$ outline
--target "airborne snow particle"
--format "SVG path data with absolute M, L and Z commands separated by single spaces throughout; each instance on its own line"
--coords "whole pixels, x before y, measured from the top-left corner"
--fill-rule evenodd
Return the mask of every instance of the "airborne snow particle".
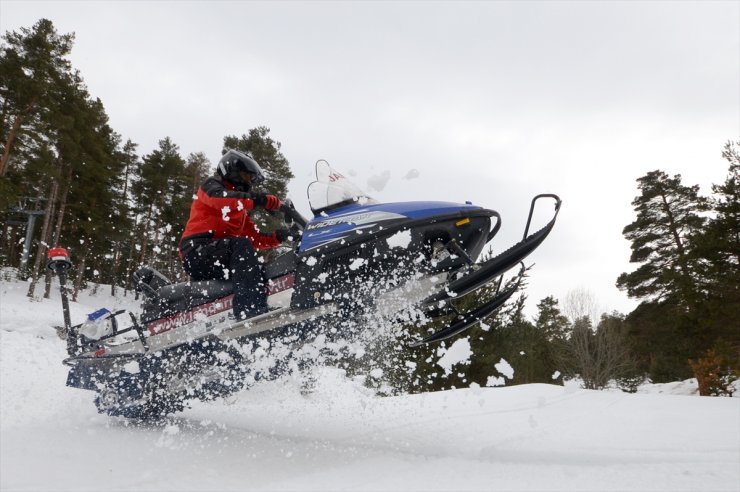
M 460 363 L 469 365 L 472 352 L 470 345 L 469 337 L 457 340 L 444 352 L 438 349 L 438 355 L 444 354 L 437 362 L 437 364 L 444 369 L 446 374 L 451 374 L 453 366 Z
M 504 376 L 509 379 L 512 379 L 514 375 L 514 370 L 512 367 L 505 359 L 501 358 L 499 362 L 494 365 L 495 369 Z
M 124 371 L 130 374 L 138 374 L 140 371 L 140 367 L 137 361 L 133 361 L 126 363 L 122 368 Z
M 505 378 L 501 377 L 493 376 L 489 376 L 487 379 L 486 386 L 488 387 L 505 386 Z
M 406 230 L 404 231 L 400 231 L 393 235 L 387 238 L 386 241 L 390 248 L 402 248 L 407 249 L 411 241 L 411 230 Z
M 366 260 L 362 258 L 355 258 L 349 266 L 350 270 L 356 270 L 366 263 Z
M 376 175 L 369 178 L 367 183 L 368 189 L 372 191 L 376 191 L 380 192 L 384 189 L 390 179 L 391 173 L 387 170 L 380 174 L 381 175 Z
M 416 169 L 412 167 L 402 179 L 409 180 L 418 178 L 420 176 L 420 172 Z

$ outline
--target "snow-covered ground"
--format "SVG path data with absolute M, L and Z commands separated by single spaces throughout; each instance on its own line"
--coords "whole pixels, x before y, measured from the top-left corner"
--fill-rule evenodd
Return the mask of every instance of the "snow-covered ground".
M 58 295 L 49 300 L 32 301 L 25 297 L 26 284 L 3 281 L 0 285 L 0 489 L 5 490 L 410 490 L 655 490 L 740 491 L 740 398 L 707 398 L 695 396 L 695 381 L 646 386 L 637 394 L 580 390 L 575 386 L 532 385 L 492 388 L 472 388 L 410 396 L 378 397 L 334 368 L 317 369 L 315 391 L 304 396 L 300 382 L 289 378 L 258 385 L 225 401 L 195 404 L 193 408 L 156 425 L 137 425 L 95 413 L 92 393 L 65 387 L 64 345 L 51 327 L 62 322 Z M 112 307 L 112 300 L 101 292 L 97 297 L 86 291 L 72 307 L 73 322 L 101 306 Z M 124 307 L 133 303 L 130 297 L 115 302 Z

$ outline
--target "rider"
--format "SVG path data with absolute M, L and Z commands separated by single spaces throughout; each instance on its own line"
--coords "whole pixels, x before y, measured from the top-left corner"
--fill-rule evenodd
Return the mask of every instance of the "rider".
M 270 194 L 251 192 L 251 187 L 264 181 L 264 176 L 259 165 L 250 155 L 234 150 L 228 150 L 220 160 L 215 174 L 202 183 L 192 204 L 189 218 L 180 243 L 180 256 L 185 270 L 194 281 L 217 279 L 232 280 L 234 285 L 233 310 L 236 319 L 240 320 L 268 311 L 262 269 L 255 250 L 278 247 L 289 235 L 288 229 L 279 229 L 270 235 L 261 234 L 247 212 L 258 206 L 270 211 L 278 211 L 281 206 L 280 198 Z

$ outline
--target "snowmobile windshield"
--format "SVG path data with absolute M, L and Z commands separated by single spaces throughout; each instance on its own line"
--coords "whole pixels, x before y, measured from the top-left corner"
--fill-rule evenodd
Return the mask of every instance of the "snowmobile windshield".
M 308 187 L 308 197 L 310 206 L 313 212 L 317 215 L 325 211 L 342 206 L 354 203 L 366 204 L 379 203 L 365 194 L 362 190 L 347 179 L 340 173 L 336 171 L 324 160 L 319 160 L 316 164 L 316 181 L 312 182 Z

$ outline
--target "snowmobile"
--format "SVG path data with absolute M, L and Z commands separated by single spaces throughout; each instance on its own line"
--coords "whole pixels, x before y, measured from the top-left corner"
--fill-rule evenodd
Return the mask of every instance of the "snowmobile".
M 48 268 L 58 275 L 64 316 L 63 334 L 67 341 L 68 386 L 94 391 L 97 408 L 101 413 L 138 419 L 154 418 L 182 410 L 189 399 L 209 400 L 233 393 L 264 374 L 249 374 L 250 355 L 279 340 L 287 347 L 298 346 L 321 332 L 337 333 L 341 321 L 361 311 L 384 309 L 391 318 L 397 310 L 413 308 L 427 321 L 452 318 L 444 327 L 410 344 L 415 346 L 444 340 L 457 335 L 498 310 L 516 292 L 524 270 L 522 260 L 535 250 L 553 229 L 562 200 L 555 194 L 543 194 L 533 197 L 522 240 L 496 256 L 475 262 L 502 226 L 500 213 L 470 203 L 428 202 L 380 203 L 368 196 L 323 160 L 316 163 L 316 180 L 308 186 L 308 198 L 313 217 L 307 221 L 288 200 L 280 210 L 294 236 L 292 248 L 263 265 L 269 311 L 242 321 L 232 316 L 233 285 L 227 280 L 172 282 L 154 268 L 142 267 L 133 276 L 134 287 L 144 297 L 139 315 L 121 310 L 112 312 L 104 308 L 88 315 L 86 322 L 72 326 L 65 278 L 72 265 L 65 248 L 50 248 Z M 496 286 L 487 300 L 466 312 L 457 312 L 452 301 L 482 288 Z M 539 231 L 529 233 L 536 202 L 551 198 L 555 204 L 553 216 Z M 523 269 L 501 288 L 503 275 L 521 263 Z

